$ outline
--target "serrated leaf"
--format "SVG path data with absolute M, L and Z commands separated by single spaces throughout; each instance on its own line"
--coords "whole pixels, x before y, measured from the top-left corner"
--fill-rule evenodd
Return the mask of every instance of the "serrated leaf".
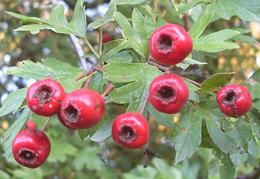
M 150 113 L 154 118 L 158 124 L 163 125 L 167 127 L 171 127 L 172 129 L 173 125 L 173 115 L 168 114 L 159 112 L 149 103 L 148 108 L 148 109 Z
M 31 112 L 28 107 L 25 107 L 22 112 L 21 114 L 7 131 L 4 136 L 3 141 L 1 141 L 3 147 L 5 151 L 5 157 L 9 158 L 11 156 L 12 150 L 12 142 L 14 138 L 17 134 L 23 127 L 25 123 L 26 123 L 29 118 L 29 117 L 31 114 Z
M 232 142 L 228 135 L 223 132 L 219 121 L 218 117 L 206 109 L 202 109 L 203 111 L 203 117 L 205 121 L 206 119 L 206 126 L 209 134 L 212 140 L 224 153 L 228 153 L 229 152 L 233 149 Z
M 206 10 L 202 16 L 192 25 L 190 30 L 189 33 L 195 43 L 198 38 L 199 38 L 206 28 L 211 21 L 214 14 L 214 11 L 212 11 Z
M 104 78 L 113 82 L 121 83 L 126 82 L 132 82 L 137 81 L 144 82 L 148 82 L 152 81 L 155 77 L 160 75 L 161 73 L 158 69 L 150 65 L 142 63 L 110 63 L 104 66 L 104 72 L 103 74 Z
M 0 117 L 4 116 L 12 112 L 14 112 L 20 108 L 25 98 L 26 94 L 26 88 L 24 88 L 15 91 L 8 95 L 7 99 L 5 99 L 2 103 L 2 105 L 0 109 Z
M 75 81 L 75 79 L 83 70 L 80 69 L 52 58 L 46 58 L 48 59 L 43 59 L 42 63 L 38 62 L 33 62 L 29 60 L 25 60 L 21 62 L 19 62 L 17 67 L 11 67 L 8 72 L 8 74 L 18 76 L 23 78 L 39 80 L 45 78 L 49 77 L 61 82 L 65 90 L 65 91 L 69 92 L 72 90 L 80 87 L 84 79 L 78 80 L 80 81 Z
M 222 51 L 228 49 L 238 48 L 239 47 L 237 44 L 230 42 L 225 41 L 239 34 L 240 32 L 229 29 L 225 29 L 225 30 L 218 31 L 199 38 L 198 40 L 194 42 L 194 49 L 207 52 L 214 53 Z
M 88 25 L 89 28 L 96 29 L 105 24 L 109 22 L 114 20 L 114 15 L 117 9 L 116 7 L 116 3 L 115 0 L 114 0 L 110 1 L 110 2 L 108 10 L 103 17 L 97 19 L 93 22 Z
M 235 15 L 239 17 L 244 20 L 249 21 L 256 21 L 260 22 L 259 10 L 260 8 L 259 1 L 257 0 L 250 0 L 246 1 L 242 0 L 219 0 L 212 4 L 212 9 L 216 10 L 217 15 L 223 18 L 228 20 L 233 16 Z
M 7 12 L 8 14 L 21 20 L 24 21 L 32 23 L 33 24 L 24 25 L 16 29 L 16 31 L 29 31 L 33 34 L 37 33 L 41 30 L 48 29 L 53 31 L 57 33 L 67 34 L 71 35 L 75 35 L 81 37 L 85 37 L 86 19 L 84 14 L 83 1 L 84 0 L 77 0 L 77 1 L 72 18 L 72 19 L 68 24 L 68 22 L 64 14 L 64 7 L 63 5 L 59 5 L 55 6 L 52 10 L 49 18 L 45 20 L 46 19 L 42 19 L 34 17 L 30 17 L 22 15 L 12 12 Z
M 143 48 L 146 48 L 144 47 L 143 46 L 143 40 L 139 34 L 135 32 L 127 18 L 122 14 L 120 12 L 116 12 L 114 17 L 116 21 L 122 30 L 123 35 L 125 39 L 127 39 L 132 48 L 140 55 L 144 58 L 147 50 Z
M 211 76 L 202 82 L 201 87 L 202 90 L 209 90 L 217 88 L 222 86 L 223 85 L 228 84 L 226 83 L 230 82 L 235 73 L 234 72 L 230 72 L 228 73 L 218 73 Z
M 252 76 L 252 77 L 255 81 L 260 82 L 260 69 L 259 69 L 257 70 L 256 70 Z
M 183 114 L 182 118 L 179 122 L 177 126 L 176 124 L 173 129 L 173 133 L 176 133 L 176 136 L 175 136 L 173 141 L 175 145 L 176 154 L 175 158 L 175 162 L 178 163 L 188 158 L 196 151 L 199 146 L 201 142 L 201 129 L 202 121 L 201 114 L 199 110 L 194 111 L 190 110 L 192 111 L 185 111 Z

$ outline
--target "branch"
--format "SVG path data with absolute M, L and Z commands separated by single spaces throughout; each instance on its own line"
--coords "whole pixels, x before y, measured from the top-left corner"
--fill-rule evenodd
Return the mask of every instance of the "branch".
M 108 93 L 109 95 L 109 93 L 114 87 L 112 83 L 113 82 L 109 82 L 109 84 L 106 89 L 101 95 L 103 97 L 105 97 Z
M 45 122 L 41 129 L 42 131 L 46 130 L 47 127 L 51 119 L 51 117 L 49 117 Z
M 147 93 L 143 101 L 142 102 L 139 113 L 142 115 L 143 115 L 145 108 L 147 104 L 148 99 L 148 95 Z
M 147 60 L 148 65 L 149 64 L 155 66 L 160 70 L 164 72 L 170 72 L 171 70 L 172 69 L 168 66 L 165 66 L 156 62 L 150 58 Z

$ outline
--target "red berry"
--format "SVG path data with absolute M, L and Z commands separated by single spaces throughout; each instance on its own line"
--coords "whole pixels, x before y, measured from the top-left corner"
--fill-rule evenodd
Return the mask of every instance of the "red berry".
M 128 148 L 139 148 L 146 144 L 149 138 L 149 125 L 147 121 L 144 117 L 137 113 L 132 112 L 128 112 L 117 116 L 113 123 L 112 128 L 112 135 L 113 139 L 116 143 Z
M 162 64 L 173 65 L 178 63 L 185 59 L 190 53 L 191 53 L 193 44 L 192 45 L 192 40 L 190 36 L 185 30 L 185 29 L 180 26 L 176 24 L 167 24 L 163 26 L 154 31 L 150 39 L 150 45 L 149 45 L 151 56 L 160 63 Z
M 93 126 L 99 122 L 102 118 L 104 114 L 105 110 L 105 104 L 104 100 L 101 95 L 96 92 L 96 91 L 88 89 L 80 89 L 72 92 L 65 97 L 62 103 L 61 107 L 60 116 L 59 118 L 62 124 L 67 127 L 73 129 L 80 129 L 89 128 Z
M 149 94 L 149 100 L 151 104 L 155 107 L 155 109 L 161 112 L 171 114 L 179 112 L 184 106 L 189 96 L 189 91 L 186 85 L 183 81 L 178 75 L 174 74 L 164 74 L 155 78 L 150 85 Z
M 28 128 L 32 129 L 36 129 L 37 127 L 36 123 L 34 123 L 31 119 L 27 121 L 26 126 Z
M 12 143 L 12 149 L 13 155 L 15 159 L 18 163 L 22 165 L 30 168 L 34 168 L 38 167 L 44 163 L 48 157 L 50 152 L 50 142 L 48 138 L 43 131 L 37 129 L 33 129 L 29 128 L 19 132 L 14 139 Z
M 65 96 L 65 92 L 62 86 L 56 81 L 52 79 L 44 79 L 36 82 L 29 87 L 27 91 L 27 95 L 26 97 L 29 108 L 36 114 L 43 116 L 51 116 L 55 114 L 59 111 L 61 103 L 61 102 Z
M 252 98 L 250 93 L 246 87 L 241 85 L 233 84 L 229 85 L 228 85 L 220 89 L 216 96 L 216 97 L 219 107 L 224 114 L 231 117 L 238 117 L 243 115 L 249 111 L 251 106 L 252 106 Z
M 102 41 L 104 42 L 102 43 L 106 43 L 112 40 L 114 38 L 109 34 L 104 34 L 103 37 Z

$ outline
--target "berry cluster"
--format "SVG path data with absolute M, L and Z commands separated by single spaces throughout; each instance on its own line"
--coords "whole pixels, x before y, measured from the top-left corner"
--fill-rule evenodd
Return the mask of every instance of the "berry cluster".
M 33 113 L 43 116 L 50 116 L 57 115 L 61 123 L 66 127 L 73 130 L 90 128 L 94 126 L 103 118 L 105 110 L 105 102 L 103 96 L 93 90 L 87 89 L 78 89 L 66 94 L 62 86 L 56 81 L 52 79 L 44 79 L 36 82 L 28 88 L 27 95 L 27 104 Z M 175 24 L 168 24 L 157 29 L 152 35 L 150 39 L 150 52 L 152 57 L 160 64 L 171 65 L 177 64 L 186 58 L 192 50 L 192 40 L 188 33 L 180 26 Z M 179 113 L 189 98 L 189 90 L 181 77 L 176 74 L 164 74 L 155 78 L 150 85 L 148 98 L 153 107 L 160 112 L 171 114 Z M 47 158 L 50 152 L 50 143 L 48 138 L 45 134 L 43 130 L 39 130 L 32 121 L 28 121 L 26 129 L 21 131 L 15 138 L 12 145 L 13 153 L 15 160 L 22 165 L 32 168 L 40 166 Z M 128 148 L 139 148 L 145 145 L 149 139 L 149 125 L 147 121 L 141 114 L 133 112 L 127 112 L 116 117 L 112 126 L 112 139 L 118 144 Z M 252 98 L 246 87 L 237 85 L 230 85 L 222 88 L 217 94 L 217 101 L 222 112 L 228 116 L 234 117 L 238 117 L 248 112 L 252 104 Z

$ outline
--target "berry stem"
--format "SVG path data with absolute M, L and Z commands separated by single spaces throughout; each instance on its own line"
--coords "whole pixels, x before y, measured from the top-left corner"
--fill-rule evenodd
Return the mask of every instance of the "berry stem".
M 185 30 L 188 31 L 190 30 L 190 26 L 188 18 L 189 16 L 190 15 L 186 12 L 185 12 L 182 17 L 182 18 L 184 25 Z
M 106 89 L 101 95 L 103 97 L 105 97 L 108 93 L 109 95 L 109 93 L 113 88 L 114 87 L 112 83 L 113 82 L 109 82 L 109 84 Z
M 51 119 L 51 117 L 49 117 L 45 122 L 42 127 L 41 129 L 42 131 L 46 130 L 47 127 Z
M 148 96 L 147 93 L 143 101 L 142 102 L 139 113 L 142 115 L 143 115 L 145 108 L 148 100 Z
M 79 76 L 78 75 L 75 79 L 75 81 L 78 81 L 83 78 L 87 76 L 90 76 L 91 75 L 96 71 L 102 72 L 103 71 L 102 67 L 97 66 L 93 66 L 90 70 L 91 71 L 80 73 Z
M 197 82 L 187 78 L 182 77 L 183 79 L 191 83 L 200 88 L 201 86 L 201 84 Z
M 150 57 L 147 62 L 149 64 L 155 66 L 160 70 L 166 72 L 170 72 L 171 70 L 171 68 L 163 65 L 159 64 L 151 59 Z
M 103 55 L 102 54 L 103 38 L 103 27 L 102 25 L 99 29 L 99 56 Z
M 101 57 L 99 55 L 95 50 L 88 40 L 86 36 L 84 39 L 86 44 L 94 55 L 99 59 Z

